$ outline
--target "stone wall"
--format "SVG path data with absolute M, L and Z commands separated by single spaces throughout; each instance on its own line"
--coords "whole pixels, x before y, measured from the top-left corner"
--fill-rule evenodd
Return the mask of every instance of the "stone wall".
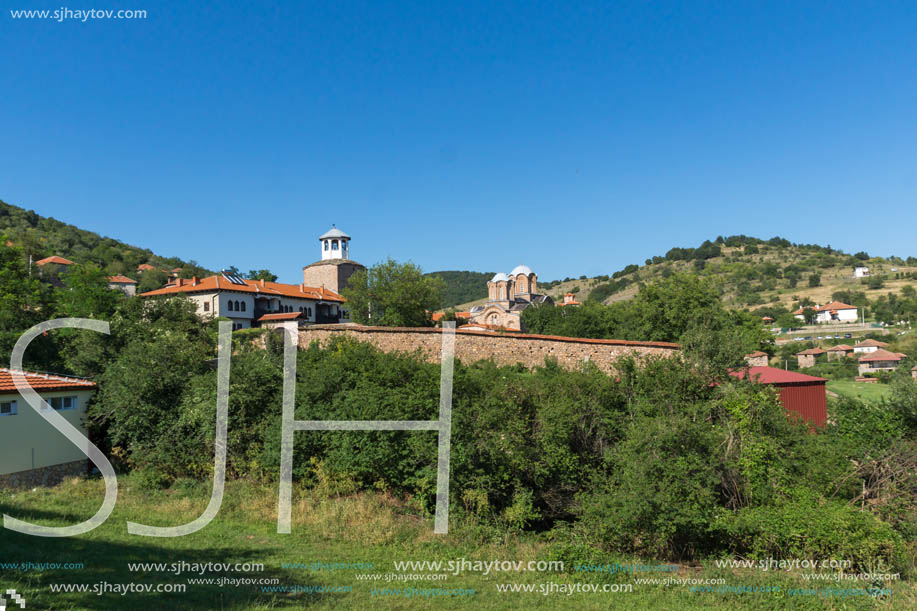
M 526 368 L 543 365 L 547 357 L 555 358 L 562 367 L 573 369 L 585 361 L 589 361 L 608 374 L 614 372 L 614 361 L 624 356 L 669 356 L 681 350 L 677 344 L 662 342 L 641 342 L 618 340 L 583 339 L 516 333 L 494 333 L 457 329 L 455 343 L 455 357 L 465 363 L 491 359 L 501 365 L 523 364 Z M 371 344 L 385 352 L 412 352 L 420 348 L 430 362 L 439 362 L 441 353 L 441 329 L 427 328 L 370 327 L 349 324 L 345 325 L 315 325 L 299 328 L 299 346 L 306 349 L 313 340 L 324 346 L 332 337 L 346 335 Z
M 30 488 L 40 486 L 53 486 L 58 484 L 67 477 L 84 475 L 87 473 L 88 461 L 84 459 L 77 461 L 8 474 L 0 475 L 0 489 L 11 488 Z

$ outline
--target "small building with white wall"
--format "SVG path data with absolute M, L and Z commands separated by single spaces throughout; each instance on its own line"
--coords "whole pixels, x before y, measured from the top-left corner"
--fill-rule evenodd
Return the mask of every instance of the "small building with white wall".
M 840 302 L 834 301 L 824 305 L 817 305 L 812 307 L 816 314 L 814 323 L 846 323 L 857 322 L 859 318 L 858 307 Z M 804 308 L 800 308 L 793 313 L 798 320 L 805 320 L 804 313 Z
M 13 371 L 0 367 L 0 487 L 30 487 L 38 485 L 53 485 L 60 482 L 64 477 L 81 475 L 87 473 L 88 461 L 86 454 L 49 423 L 22 398 L 13 381 Z M 92 393 L 97 385 L 89 380 L 46 374 L 22 372 L 26 381 L 48 405 L 47 409 L 53 409 L 86 436 L 86 410 Z M 88 449 L 88 442 L 84 442 L 83 450 Z
M 880 349 L 887 348 L 889 344 L 873 339 L 867 339 L 856 344 L 853 348 L 853 352 L 856 354 L 865 354 L 875 352 Z
M 870 274 L 869 268 L 865 266 L 856 266 L 854 269 L 854 278 L 861 278 L 868 277 Z

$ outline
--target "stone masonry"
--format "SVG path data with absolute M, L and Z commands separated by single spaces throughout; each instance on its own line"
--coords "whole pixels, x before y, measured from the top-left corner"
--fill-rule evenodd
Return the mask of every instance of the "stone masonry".
M 491 359 L 499 365 L 512 365 L 520 363 L 527 367 L 544 366 L 545 358 L 552 357 L 564 368 L 574 369 L 584 362 L 592 362 L 605 373 L 613 373 L 615 360 L 623 357 L 672 356 L 680 351 L 680 345 L 666 342 L 646 342 L 573 338 L 516 333 L 494 333 L 456 329 L 455 357 L 465 363 Z M 306 349 L 314 340 L 325 346 L 333 336 L 351 336 L 359 341 L 368 342 L 384 352 L 413 352 L 419 348 L 430 362 L 439 362 L 441 350 L 441 328 L 415 328 L 373 327 L 340 324 L 336 325 L 313 325 L 299 329 L 299 346 Z
M 0 475 L 0 489 L 31 488 L 41 486 L 53 486 L 58 484 L 68 477 L 78 476 L 87 474 L 88 460 L 82 460 L 7 474 Z

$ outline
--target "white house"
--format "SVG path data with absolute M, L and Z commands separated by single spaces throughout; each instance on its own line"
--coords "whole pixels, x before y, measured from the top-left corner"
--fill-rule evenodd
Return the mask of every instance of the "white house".
M 854 345 L 854 353 L 859 354 L 866 354 L 875 352 L 888 347 L 887 343 L 882 342 L 872 339 L 867 339 Z
M 25 402 L 15 387 L 11 370 L 0 367 L 0 487 L 26 487 L 57 484 L 65 477 L 87 473 L 87 456 Z M 23 372 L 26 381 L 52 409 L 56 411 L 85 436 L 86 432 L 84 420 L 89 399 L 97 384 L 87 380 L 54 375 Z
M 856 266 L 854 269 L 854 278 L 862 278 L 870 276 L 869 268 L 865 266 Z
M 855 322 L 859 319 L 858 308 L 854 306 L 835 301 L 824 305 L 817 305 L 812 308 L 816 313 L 815 323 L 821 323 L 844 322 Z M 800 308 L 793 313 L 797 319 L 804 320 L 803 312 L 805 308 Z
M 302 323 L 336 323 L 349 321 L 349 316 L 344 306 L 346 300 L 338 294 L 321 287 L 313 287 L 239 278 L 228 274 L 204 278 L 178 279 L 163 288 L 143 293 L 139 296 L 146 298 L 184 295 L 196 304 L 198 313 L 202 318 L 225 317 L 232 320 L 234 330 L 259 326 L 262 321 L 272 320 L 274 314 L 297 313 L 303 315 L 296 318 Z

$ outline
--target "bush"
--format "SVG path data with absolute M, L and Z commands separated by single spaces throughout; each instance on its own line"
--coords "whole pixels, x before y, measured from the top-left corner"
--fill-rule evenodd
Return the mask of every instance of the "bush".
M 784 559 L 803 558 L 848 560 L 854 563 L 853 568 L 864 571 L 888 569 L 892 571 L 905 569 L 905 558 L 902 538 L 888 525 L 869 512 L 864 512 L 842 501 L 821 499 L 804 490 L 798 492 L 792 497 L 775 505 L 744 508 L 734 513 L 721 513 L 714 527 L 722 534 L 725 547 L 734 555 L 755 559 Z

